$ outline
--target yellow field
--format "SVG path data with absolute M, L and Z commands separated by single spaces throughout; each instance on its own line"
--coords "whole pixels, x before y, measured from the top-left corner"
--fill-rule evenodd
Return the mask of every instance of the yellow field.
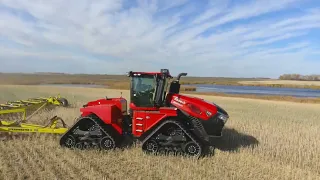
M 239 81 L 240 84 L 249 84 L 247 85 L 256 84 L 263 84 L 270 85 L 277 84 L 284 85 L 288 85 L 305 86 L 320 86 L 320 81 L 303 81 L 287 80 L 261 80 L 257 81 Z
M 143 154 L 139 146 L 120 151 L 105 153 L 93 151 L 88 152 L 67 150 L 59 147 L 59 136 L 33 135 L 18 135 L 0 142 L 1 161 L 0 174 L 0 179 L 123 179 L 249 179 L 320 179 L 320 115 L 320 104 L 308 104 L 226 97 L 196 95 L 217 103 L 227 110 L 230 116 L 223 138 L 214 141 L 216 148 L 213 156 L 198 160 L 176 157 L 150 156 Z M 33 87 L 29 86 L 0 86 L 0 102 L 44 95 L 54 95 L 59 92 L 77 107 L 69 109 L 59 108 L 49 113 L 38 116 L 32 121 L 45 124 L 45 119 L 55 115 L 61 116 L 70 126 L 79 114 L 79 107 L 87 101 L 107 96 L 112 97 L 120 96 L 120 91 L 95 88 L 90 89 L 86 88 Z M 123 91 L 123 96 L 128 97 L 128 91 Z

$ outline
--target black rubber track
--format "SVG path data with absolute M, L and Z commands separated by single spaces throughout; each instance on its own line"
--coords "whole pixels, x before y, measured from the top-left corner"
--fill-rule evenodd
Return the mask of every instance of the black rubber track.
M 94 115 L 91 115 L 83 117 L 79 117 L 76 122 L 60 139 L 60 146 L 69 148 L 74 149 L 72 148 L 83 149 L 87 149 L 85 143 L 89 143 L 91 148 L 93 148 L 103 150 L 103 149 L 107 150 L 114 149 L 119 144 L 121 139 L 119 135 L 111 126 L 104 124 L 101 120 L 101 119 Z M 78 135 L 74 134 L 74 132 L 79 126 L 82 127 L 80 130 L 84 131 L 88 131 L 89 128 L 91 128 L 95 127 L 99 129 L 101 133 L 100 133 L 93 135 L 92 141 L 88 140 L 81 141 L 80 138 L 85 136 L 83 135 Z M 68 145 L 68 141 L 71 142 L 68 140 L 73 140 L 73 143 Z M 94 140 L 96 140 L 96 144 L 93 144 Z M 103 145 L 109 145 L 109 147 L 105 146 L 100 146 Z
M 202 157 L 206 152 L 207 147 L 193 134 L 187 129 L 183 123 L 177 120 L 175 120 L 167 119 L 160 123 L 157 128 L 152 131 L 142 142 L 142 150 L 147 153 L 151 153 L 146 150 L 147 144 L 151 144 L 152 141 L 154 146 L 158 146 L 157 150 L 152 154 L 179 154 L 185 156 L 192 156 L 198 158 Z M 181 144 L 182 147 L 187 145 L 191 145 L 189 144 L 192 143 L 198 147 L 200 152 L 198 154 L 192 155 L 186 154 L 181 148 L 180 150 L 174 149 L 173 150 L 171 146 L 164 146 L 160 147 L 160 145 L 155 137 L 156 136 L 157 136 L 160 130 L 163 126 L 168 124 L 172 124 L 176 126 L 182 130 L 187 137 L 188 137 L 189 141 L 182 143 Z

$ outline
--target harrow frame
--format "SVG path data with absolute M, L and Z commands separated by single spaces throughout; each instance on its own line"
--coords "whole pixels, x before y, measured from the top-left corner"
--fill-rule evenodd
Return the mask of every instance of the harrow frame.
M 49 120 L 51 121 L 46 125 L 44 126 L 35 124 L 10 122 L 11 121 L 1 121 L 0 124 L 0 132 L 6 132 L 33 133 L 41 133 L 60 134 L 64 134 L 68 129 L 68 128 L 66 124 L 63 120 L 62 118 L 55 116 Z M 59 120 L 62 122 L 63 126 L 62 128 L 57 128 L 56 126 Z
M 22 133 L 45 133 L 64 134 L 68 129 L 66 124 L 62 118 L 55 116 L 50 119 L 48 124 L 44 126 L 36 124 L 22 123 L 27 121 L 42 109 L 48 105 L 62 106 L 67 107 L 68 103 L 67 99 L 63 98 L 59 95 L 55 97 L 48 97 L 30 98 L 26 100 L 9 101 L 4 104 L 0 104 L 0 115 L 9 115 L 15 113 L 22 113 L 22 117 L 17 119 L 13 120 L 0 119 L 0 132 L 17 132 Z M 31 115 L 27 116 L 27 109 L 32 109 L 38 107 Z M 63 126 L 62 128 L 57 128 L 58 121 L 61 121 Z
M 64 98 L 61 97 L 59 93 L 57 96 L 44 97 L 30 98 L 26 100 L 23 100 L 9 101 L 3 104 L 0 104 L 0 111 L 14 109 L 16 109 L 24 107 L 34 107 L 41 104 L 45 103 L 46 104 L 50 104 L 58 106 L 68 106 L 68 101 Z

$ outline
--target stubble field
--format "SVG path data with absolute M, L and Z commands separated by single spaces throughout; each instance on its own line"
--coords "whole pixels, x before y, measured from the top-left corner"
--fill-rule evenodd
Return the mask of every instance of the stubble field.
M 222 138 L 212 141 L 215 145 L 214 155 L 198 160 L 188 158 L 174 157 L 152 156 L 143 154 L 139 146 L 126 149 L 122 151 L 118 150 L 111 152 L 83 151 L 75 151 L 59 148 L 59 136 L 27 134 L 23 135 L 14 135 L 0 142 L 1 161 L 0 170 L 0 179 L 129 179 L 267 179 L 320 179 L 320 146 L 319 142 L 320 136 L 319 130 L 320 126 L 320 104 L 308 104 L 227 97 L 196 95 L 210 101 L 216 102 L 228 111 L 230 117 Z M 45 124 L 47 118 L 57 115 L 61 117 L 71 126 L 75 118 L 79 116 L 79 107 L 87 101 L 107 96 L 113 97 L 120 96 L 120 91 L 97 88 L 74 88 L 3 85 L 0 89 L 0 102 L 31 97 L 60 94 L 68 98 L 74 107 L 70 108 L 58 108 L 47 113 L 42 113 L 30 122 Z M 124 97 L 128 98 L 128 91 L 122 90 Z

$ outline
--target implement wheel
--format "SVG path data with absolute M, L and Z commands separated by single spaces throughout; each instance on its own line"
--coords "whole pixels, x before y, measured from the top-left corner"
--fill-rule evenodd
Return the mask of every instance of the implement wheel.
M 58 100 L 62 105 L 63 107 L 67 107 L 69 104 L 67 100 L 68 99 L 63 98 L 59 98 Z

